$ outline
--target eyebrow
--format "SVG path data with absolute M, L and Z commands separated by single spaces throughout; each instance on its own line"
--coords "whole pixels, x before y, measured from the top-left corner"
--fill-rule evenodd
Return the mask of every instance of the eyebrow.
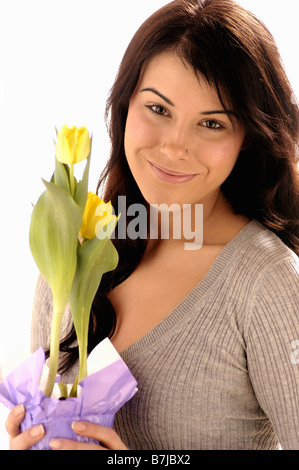
M 204 115 L 215 114 L 225 114 L 229 115 L 236 116 L 234 112 L 229 110 L 213 110 L 209 111 L 201 112 L 200 114 Z
M 142 92 L 149 91 L 154 93 L 161 98 L 167 103 L 172 106 L 175 107 L 174 103 L 158 91 L 156 89 L 152 88 L 145 88 L 140 91 L 140 93 Z
M 167 103 L 172 106 L 175 107 L 175 104 L 169 99 L 157 90 L 154 88 L 145 88 L 141 90 L 140 93 L 148 91 L 153 93 L 160 97 L 161 98 Z M 231 115 L 236 117 L 235 113 L 233 111 L 227 110 L 212 110 L 210 111 L 206 111 L 199 113 L 202 115 L 218 114 L 222 114 Z

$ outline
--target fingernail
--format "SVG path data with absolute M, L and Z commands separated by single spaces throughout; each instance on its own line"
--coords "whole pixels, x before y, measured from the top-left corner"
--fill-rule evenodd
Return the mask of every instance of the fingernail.
M 57 439 L 53 439 L 51 440 L 50 440 L 49 444 L 51 448 L 56 450 L 61 449 L 63 444 L 61 440 Z
M 87 427 L 84 423 L 80 422 L 73 422 L 72 425 L 73 430 L 76 431 L 82 432 L 86 430 L 87 428 Z
M 36 437 L 40 436 L 44 434 L 44 429 L 42 425 L 40 425 L 33 427 L 30 431 L 30 436 L 35 438 Z
M 25 410 L 24 405 L 22 404 L 16 406 L 13 412 L 14 416 L 18 417 L 19 416 L 23 414 L 24 414 Z

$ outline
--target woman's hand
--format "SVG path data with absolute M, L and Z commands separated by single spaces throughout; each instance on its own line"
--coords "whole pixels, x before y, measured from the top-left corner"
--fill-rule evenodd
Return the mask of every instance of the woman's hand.
M 20 425 L 25 416 L 25 409 L 23 405 L 18 405 L 12 409 L 9 414 L 6 423 L 6 429 L 9 435 L 10 447 L 11 450 L 27 450 L 37 442 L 44 436 L 45 432 L 44 428 L 40 425 L 32 427 L 22 433 L 20 431 Z
M 100 442 L 103 445 L 88 444 L 66 439 L 53 439 L 50 441 L 50 445 L 53 450 L 127 450 L 127 448 L 115 431 L 108 427 L 80 421 L 81 422 L 74 422 L 72 428 L 77 434 L 94 439 Z M 11 450 L 26 450 L 30 448 L 44 436 L 45 431 L 42 425 L 38 425 L 28 429 L 21 433 L 20 430 L 20 425 L 25 415 L 25 410 L 23 405 L 17 405 L 9 413 L 6 423 L 6 428 L 9 435 L 10 447 Z
M 127 448 L 118 435 L 112 428 L 95 424 L 88 422 L 78 421 L 80 422 L 74 422 L 72 426 L 73 430 L 79 435 L 91 438 L 101 442 L 102 445 L 88 444 L 66 439 L 54 439 L 50 441 L 50 445 L 53 450 L 128 450 Z

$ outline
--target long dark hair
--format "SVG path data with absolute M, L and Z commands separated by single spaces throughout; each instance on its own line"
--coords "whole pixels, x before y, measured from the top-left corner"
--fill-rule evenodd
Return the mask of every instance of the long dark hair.
M 164 51 L 173 50 L 197 72 L 203 75 L 216 90 L 223 107 L 232 109 L 246 130 L 247 149 L 241 151 L 234 169 L 222 186 L 222 190 L 236 212 L 258 220 L 282 239 L 284 243 L 298 254 L 299 244 L 298 162 L 296 156 L 299 131 L 299 112 L 292 89 L 288 80 L 274 39 L 263 23 L 254 15 L 231 0 L 175 0 L 154 13 L 140 28 L 134 36 L 125 53 L 107 102 L 106 114 L 111 142 L 111 154 L 97 187 L 105 201 L 110 199 L 117 212 L 118 196 L 126 195 L 127 207 L 136 202 L 146 205 L 128 167 L 124 151 L 124 135 L 129 103 L 138 82 L 141 71 L 150 59 Z M 102 339 L 113 334 L 116 320 L 113 308 L 107 297 L 109 291 L 129 276 L 138 264 L 145 250 L 147 241 L 142 239 L 133 240 L 116 238 L 115 243 L 119 253 L 119 264 L 116 270 L 104 276 L 93 304 L 91 315 L 89 335 L 89 352 Z M 69 347 L 75 338 L 74 328 L 61 346 L 62 350 L 68 351 L 61 370 L 71 367 L 78 357 L 77 349 Z

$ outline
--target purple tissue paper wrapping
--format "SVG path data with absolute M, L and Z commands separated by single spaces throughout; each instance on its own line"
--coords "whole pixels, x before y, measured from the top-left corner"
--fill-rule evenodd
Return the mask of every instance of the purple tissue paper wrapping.
M 49 443 L 52 438 L 63 438 L 92 443 L 99 443 L 88 438 L 76 434 L 71 428 L 72 422 L 81 420 L 112 427 L 116 413 L 137 391 L 137 383 L 127 366 L 119 356 L 103 368 L 88 376 L 79 384 L 78 388 L 81 392 L 78 397 L 61 400 L 45 396 L 40 387 L 40 380 L 45 362 L 45 354 L 43 349 L 39 348 L 36 352 L 9 374 L 0 384 L 0 401 L 10 409 L 19 404 L 24 404 L 26 412 L 25 417 L 21 424 L 21 431 L 38 424 L 42 424 L 46 432 L 44 437 L 30 449 L 35 450 L 50 450 Z M 113 347 L 109 341 L 109 348 Z

